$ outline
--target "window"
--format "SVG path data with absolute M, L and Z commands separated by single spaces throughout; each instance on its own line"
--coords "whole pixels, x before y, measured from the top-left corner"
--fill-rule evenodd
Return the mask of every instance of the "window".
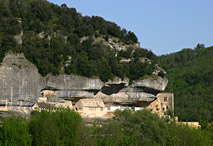
M 167 102 L 167 97 L 164 97 L 164 102 Z

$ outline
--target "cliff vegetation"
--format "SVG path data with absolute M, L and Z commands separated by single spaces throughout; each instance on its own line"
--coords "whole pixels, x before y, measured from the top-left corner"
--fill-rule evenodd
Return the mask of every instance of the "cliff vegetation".
M 213 80 L 213 47 L 206 47 L 202 44 L 198 44 L 194 49 L 184 49 L 179 52 L 160 56 L 159 61 L 158 59 L 159 64 L 167 70 L 168 74 L 166 77 L 170 80 L 167 86 L 166 91 L 173 92 L 175 95 L 175 113 L 179 118 L 180 120 L 185 121 L 197 121 L 202 120 L 213 121 Z
M 138 40 L 134 33 L 125 29 L 112 22 L 104 20 L 102 17 L 94 16 L 90 17 L 86 16 L 84 17 L 73 8 L 69 8 L 64 4 L 60 6 L 50 3 L 44 0 L 0 0 L 0 63 L 7 52 L 24 53 L 27 59 L 36 65 L 40 73 L 45 76 L 49 73 L 55 75 L 63 73 L 68 74 L 76 74 L 88 77 L 99 76 L 103 82 L 116 76 L 118 76 L 122 78 L 127 77 L 132 80 L 151 74 L 155 68 L 154 64 L 156 60 L 156 56 L 149 50 L 140 48 L 138 45 Z M 126 49 L 118 51 L 111 46 L 113 45 L 123 47 L 127 46 Z M 142 63 L 140 58 L 145 58 L 150 60 L 151 64 L 146 61 Z M 121 63 L 120 59 L 131 59 L 126 63 Z

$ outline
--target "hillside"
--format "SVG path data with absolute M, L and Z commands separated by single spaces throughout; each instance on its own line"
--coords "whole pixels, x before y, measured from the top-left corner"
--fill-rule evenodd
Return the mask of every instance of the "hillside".
M 99 77 L 102 81 L 106 81 L 117 76 L 122 78 L 127 77 L 131 80 L 138 79 L 146 75 L 151 75 L 155 68 L 156 56 L 151 51 L 140 48 L 137 38 L 133 32 L 123 29 L 113 22 L 107 21 L 100 17 L 94 16 L 90 17 L 86 16 L 84 17 L 73 8 L 69 8 L 64 4 L 60 6 L 50 3 L 44 0 L 0 0 L 0 63 L 7 52 L 24 53 L 25 57 L 37 67 L 41 75 L 44 76 L 48 74 L 58 75 L 59 74 L 75 74 L 88 77 Z
M 167 77 L 169 81 L 166 91 L 174 92 L 175 96 L 175 115 L 179 117 L 180 120 L 187 121 L 198 121 L 202 119 L 204 120 L 213 121 L 213 80 L 213 47 L 206 48 L 202 45 L 198 44 L 195 49 L 184 49 L 179 52 L 160 56 L 158 61 L 160 65 L 166 69 L 168 73 Z

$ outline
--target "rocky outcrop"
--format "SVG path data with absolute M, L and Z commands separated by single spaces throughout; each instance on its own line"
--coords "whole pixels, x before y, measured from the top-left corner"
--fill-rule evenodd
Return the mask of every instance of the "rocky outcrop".
M 89 78 L 73 75 L 61 75 L 55 76 L 49 75 L 46 77 L 42 77 L 38 72 L 37 68 L 31 63 L 21 54 L 13 55 L 15 54 L 8 54 L 4 59 L 0 67 L 0 100 L 7 100 L 11 106 L 31 107 L 37 100 L 40 95 L 41 97 L 40 91 L 47 89 L 48 90 L 54 90 L 56 93 L 56 100 L 68 99 L 91 98 L 101 98 L 105 103 L 112 104 L 137 104 L 143 102 L 150 102 L 154 100 L 157 93 L 164 90 L 168 82 L 166 78 L 157 77 L 159 78 L 149 78 L 141 80 L 134 80 L 130 86 L 128 77 L 124 79 L 116 78 L 104 83 L 100 79 L 96 78 Z
M 16 40 L 17 44 L 21 45 L 23 41 L 22 42 L 23 32 L 22 30 L 21 33 L 17 35 L 15 35 L 14 39 Z
M 4 59 L 1 65 L 0 66 L 0 100 L 8 100 L 10 105 L 15 106 L 33 106 L 40 94 L 40 90 L 44 87 L 45 83 L 43 78 L 40 75 L 37 68 L 25 58 L 23 54 L 18 54 L 16 55 L 12 54 L 8 54 Z
M 101 90 L 101 89 L 104 84 L 100 79 L 93 79 L 79 76 L 73 75 L 60 75 L 56 76 L 50 76 L 46 77 L 46 87 L 56 90 L 58 100 L 59 99 L 73 97 L 84 97 L 93 98 L 97 92 Z
M 140 105 L 140 103 L 146 102 L 150 102 L 154 100 L 156 95 L 160 92 L 164 90 L 168 82 L 168 80 L 167 78 L 163 78 L 159 77 L 156 79 L 152 78 L 148 78 L 146 79 L 133 81 L 133 82 L 131 85 L 127 86 L 124 85 L 126 84 L 111 84 L 107 91 L 105 89 L 105 93 L 104 90 L 103 90 L 97 94 L 98 99 L 99 98 L 102 98 L 105 103 L 110 103 L 125 104 L 123 105 L 128 104 Z M 117 92 L 113 92 L 111 91 L 115 91 L 116 88 L 117 90 Z M 123 88 L 120 87 L 123 86 Z

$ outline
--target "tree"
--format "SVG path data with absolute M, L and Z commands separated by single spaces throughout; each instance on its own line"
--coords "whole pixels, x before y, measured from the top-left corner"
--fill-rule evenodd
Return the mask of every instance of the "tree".
M 81 141 L 79 134 L 80 134 L 80 127 L 83 121 L 80 115 L 73 110 L 67 109 L 64 110 L 55 112 L 53 116 L 54 116 L 53 118 L 56 124 L 56 127 L 58 127 L 60 135 L 60 139 L 61 143 L 60 145 L 63 145 L 76 146 L 80 145 L 80 141 Z
M 211 146 L 213 143 L 211 139 L 211 137 L 212 133 L 207 132 L 209 131 L 204 131 L 200 129 L 196 129 L 188 126 L 189 125 L 176 125 L 175 123 L 171 123 L 169 126 L 169 134 L 167 138 L 167 144 L 165 145 L 172 146 L 192 146 Z
M 34 113 L 34 114 L 30 122 L 29 129 L 30 127 L 30 134 L 31 134 L 33 138 L 32 145 L 35 146 L 42 145 L 47 146 L 51 146 L 56 145 L 56 146 L 60 144 L 60 135 L 59 128 L 56 123 L 53 117 L 52 113 L 45 111 L 40 112 L 42 113 Z
M 166 137 L 168 134 L 168 128 L 166 122 L 162 119 L 157 116 L 159 115 L 153 114 L 149 111 L 145 110 L 139 111 L 135 111 L 135 112 L 129 109 L 125 109 L 124 111 L 117 111 L 115 114 L 114 120 L 121 124 L 125 134 L 130 137 L 127 138 L 132 140 L 131 141 L 135 142 L 134 140 L 135 138 L 139 146 L 140 145 L 165 145 L 166 143 Z
M 27 121 L 24 119 L 20 117 L 11 117 L 13 118 L 5 119 L 4 119 L 0 127 L 0 145 L 3 145 L 8 146 L 6 145 L 15 146 L 27 146 L 31 145 L 32 139 L 31 135 L 29 134 L 29 130 Z

